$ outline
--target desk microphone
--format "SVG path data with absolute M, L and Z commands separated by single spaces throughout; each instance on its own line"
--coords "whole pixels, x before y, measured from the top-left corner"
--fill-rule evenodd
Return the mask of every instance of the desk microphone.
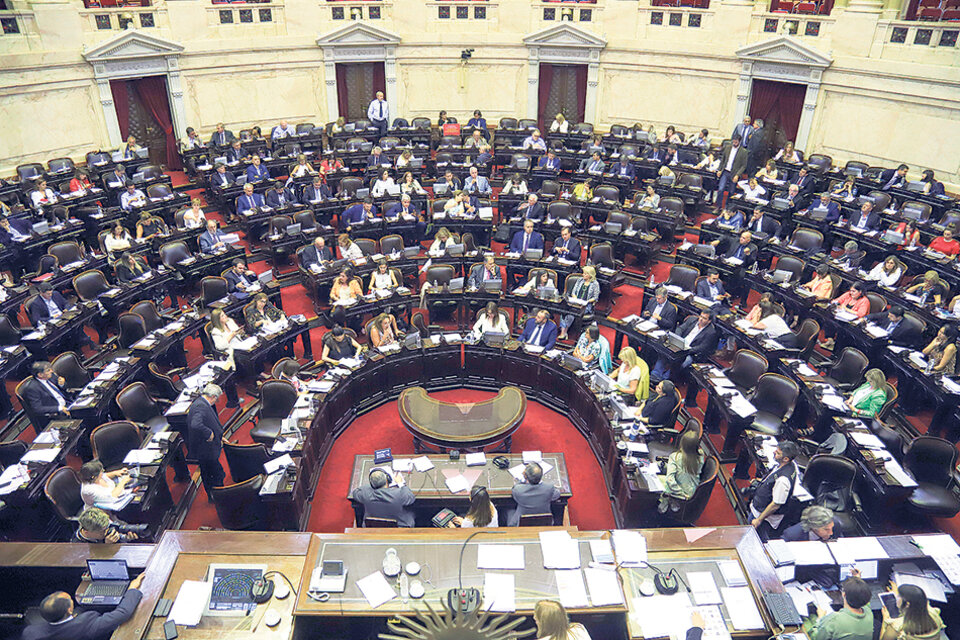
M 482 600 L 480 590 L 472 587 L 464 589 L 462 585 L 462 564 L 464 551 L 469 541 L 479 534 L 488 533 L 501 533 L 503 532 L 480 529 L 468 535 L 461 547 L 458 565 L 458 588 L 449 590 L 447 594 L 447 604 L 450 611 L 456 614 L 471 614 L 481 607 Z

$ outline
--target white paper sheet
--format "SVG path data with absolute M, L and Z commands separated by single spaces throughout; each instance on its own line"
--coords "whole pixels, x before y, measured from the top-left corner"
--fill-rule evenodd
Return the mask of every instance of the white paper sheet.
M 477 550 L 477 569 L 521 570 L 525 568 L 524 545 L 484 544 L 480 544 Z
M 632 598 L 631 614 L 635 622 L 640 626 L 645 639 L 661 637 L 670 637 L 675 631 L 678 624 L 685 624 L 689 628 L 691 603 L 687 592 L 683 592 L 667 596 L 661 595 Z
M 523 451 L 522 456 L 522 460 L 524 464 L 528 464 L 532 462 L 540 463 L 542 460 L 542 451 Z
M 740 631 L 755 629 L 763 629 L 765 625 L 756 605 L 749 587 L 726 587 L 721 590 L 723 600 L 732 624 L 735 630 Z
M 467 466 L 483 466 L 486 464 L 486 460 L 484 452 L 477 452 L 475 453 L 467 453 L 465 456 L 465 461 Z
M 484 577 L 483 598 L 482 610 L 498 612 L 516 612 L 515 591 L 515 576 L 511 574 L 485 573 Z
M 929 555 L 960 555 L 960 546 L 949 534 L 934 534 L 930 535 L 917 535 L 913 536 L 913 541 L 919 545 L 924 554 Z
M 599 563 L 607 563 L 611 564 L 615 562 L 614 556 L 611 543 L 609 539 L 597 539 L 589 541 L 593 561 Z
M 584 608 L 589 606 L 589 602 L 585 584 L 582 573 L 579 569 L 574 569 L 570 570 L 558 570 L 554 572 L 557 584 L 560 603 L 567 608 Z
M 21 459 L 21 463 L 33 462 L 44 463 L 50 463 L 54 461 L 61 451 L 61 447 L 51 447 L 53 448 L 37 449 L 31 449 L 24 454 Z
M 413 468 L 413 460 L 408 458 L 401 458 L 392 460 L 392 467 L 393 471 L 398 472 L 410 472 Z
M 445 483 L 450 491 L 455 494 L 461 492 L 469 490 L 470 486 L 469 481 L 461 474 L 445 479 Z
M 694 602 L 698 605 L 720 604 L 722 600 L 711 572 L 707 571 L 701 572 L 687 572 L 686 579 L 693 596 Z
M 361 579 L 357 580 L 357 585 L 372 608 L 376 608 L 396 597 L 396 592 L 379 570 Z
M 829 548 L 825 543 L 818 541 L 797 541 L 795 542 L 787 542 L 787 547 L 793 555 L 797 566 L 820 565 L 832 565 L 837 563 L 830 552 Z
M 647 546 L 646 541 L 642 534 L 638 531 L 616 530 L 613 533 L 613 545 L 616 552 L 617 561 L 621 564 L 627 566 L 634 566 L 647 561 Z
M 420 457 L 413 459 L 413 465 L 416 470 L 420 472 L 424 472 L 434 468 L 434 466 L 427 456 L 420 456 Z
M 747 580 L 738 561 L 735 560 L 719 561 L 718 565 L 727 587 L 734 587 L 747 586 Z
M 185 580 L 182 584 L 169 613 L 168 620 L 173 620 L 177 625 L 190 626 L 196 626 L 200 621 L 203 613 L 209 601 L 213 586 L 212 582 Z
M 601 568 L 586 568 L 583 570 L 589 590 L 590 601 L 593 607 L 624 604 L 623 596 L 618 579 L 616 570 Z
M 540 532 L 539 536 L 544 567 L 554 569 L 575 569 L 581 566 L 580 552 L 578 541 L 572 538 L 566 530 L 552 531 Z

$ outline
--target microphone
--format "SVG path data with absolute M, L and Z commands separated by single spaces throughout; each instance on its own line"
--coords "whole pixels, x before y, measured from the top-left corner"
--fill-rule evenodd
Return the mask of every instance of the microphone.
M 458 588 L 450 589 L 447 594 L 447 602 L 449 610 L 454 613 L 471 614 L 479 608 L 482 602 L 480 590 L 474 587 L 464 589 L 462 585 L 462 565 L 464 552 L 467 545 L 475 536 L 482 534 L 500 534 L 505 532 L 483 529 L 478 529 L 472 533 L 464 540 L 459 554 L 458 569 Z

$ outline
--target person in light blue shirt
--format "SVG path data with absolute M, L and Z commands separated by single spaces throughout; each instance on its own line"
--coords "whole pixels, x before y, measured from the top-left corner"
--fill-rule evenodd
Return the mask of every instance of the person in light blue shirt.
M 381 137 L 386 135 L 390 118 L 389 104 L 385 100 L 383 91 L 377 91 L 375 99 L 370 102 L 367 112 L 367 118 L 379 131 Z
M 137 189 L 132 181 L 126 181 L 126 191 L 120 195 L 120 202 L 121 208 L 125 211 L 130 211 L 135 206 L 143 206 L 146 202 L 146 196 L 141 190 Z

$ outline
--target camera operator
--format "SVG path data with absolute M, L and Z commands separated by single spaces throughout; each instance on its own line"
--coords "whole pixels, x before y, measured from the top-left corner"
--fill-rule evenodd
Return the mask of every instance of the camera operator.
M 110 517 L 104 510 L 94 507 L 90 507 L 83 511 L 78 520 L 80 526 L 75 535 L 74 542 L 97 543 L 120 543 L 133 542 L 139 539 L 137 531 L 143 532 L 147 525 L 131 525 L 112 521 Z

